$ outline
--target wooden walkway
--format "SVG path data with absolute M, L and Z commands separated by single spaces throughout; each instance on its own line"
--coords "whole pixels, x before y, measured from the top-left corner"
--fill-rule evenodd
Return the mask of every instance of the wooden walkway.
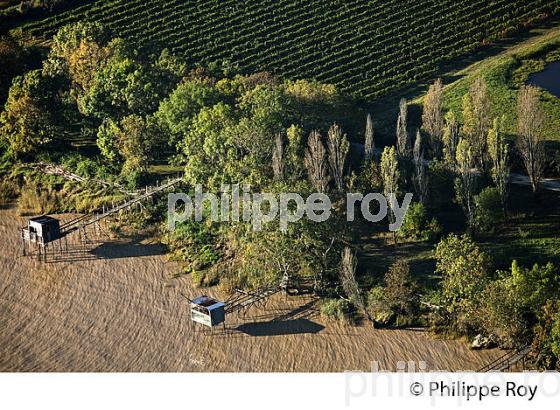
M 512 367 L 521 362 L 524 366 L 524 360 L 531 351 L 532 350 L 530 346 L 525 347 L 520 349 L 512 350 L 506 353 L 506 354 L 478 370 L 478 372 L 503 372 L 511 369 Z
M 245 313 L 251 306 L 256 305 L 262 307 L 265 305 L 268 298 L 282 290 L 281 285 L 276 287 L 264 287 L 253 292 L 249 292 L 237 289 L 236 290 L 234 295 L 225 301 L 225 314 L 238 313 Z
M 79 217 L 62 225 L 61 228 L 61 235 L 63 236 L 80 229 L 96 223 L 104 219 L 116 214 L 121 211 L 131 208 L 135 205 L 139 204 L 155 195 L 164 191 L 182 182 L 183 178 L 177 178 L 165 182 L 158 186 L 154 187 L 146 188 L 145 193 L 137 196 L 119 205 L 117 205 L 109 209 L 104 209 L 99 213 L 93 213 Z

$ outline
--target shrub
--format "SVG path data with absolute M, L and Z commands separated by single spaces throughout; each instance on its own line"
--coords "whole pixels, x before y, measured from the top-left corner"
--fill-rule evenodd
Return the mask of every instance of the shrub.
M 19 192 L 19 188 L 16 182 L 12 180 L 7 179 L 0 182 L 0 205 L 5 205 L 16 198 Z
M 372 318 L 377 322 L 384 324 L 388 324 L 393 316 L 393 312 L 386 294 L 386 289 L 382 286 L 376 286 L 369 291 L 368 296 L 368 310 Z
M 442 229 L 439 223 L 435 218 L 428 220 L 426 209 L 422 203 L 412 203 L 407 212 L 402 226 L 398 233 L 400 237 L 418 241 L 431 241 L 436 240 L 441 235 Z
M 191 271 L 191 274 L 194 284 L 199 287 L 209 287 L 217 285 L 219 282 L 219 277 L 217 271 L 214 269 L 210 269 L 206 270 L 195 270 Z
M 53 213 L 58 209 L 59 199 L 58 193 L 52 187 L 39 187 L 34 183 L 27 183 L 22 189 L 18 201 L 18 213 L 21 215 L 33 215 Z
M 190 220 L 176 226 L 175 230 L 166 234 L 163 239 L 163 243 L 167 245 L 171 253 L 171 258 L 175 260 L 186 262 L 185 272 L 203 271 L 211 266 L 221 259 L 221 254 L 216 245 L 216 235 L 209 226 L 203 223 Z
M 336 320 L 344 322 L 348 321 L 349 309 L 349 304 L 347 301 L 340 299 L 327 299 L 322 302 L 320 309 L 321 315 L 329 319 Z
M 491 232 L 503 222 L 503 214 L 500 194 L 497 188 L 493 187 L 487 187 L 480 192 L 480 194 L 476 195 L 474 199 L 475 203 L 475 227 L 481 232 Z

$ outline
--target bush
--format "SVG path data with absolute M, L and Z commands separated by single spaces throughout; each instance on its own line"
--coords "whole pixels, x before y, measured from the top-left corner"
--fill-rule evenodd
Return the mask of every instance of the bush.
M 209 269 L 207 270 L 192 270 L 191 274 L 194 284 L 199 287 L 209 287 L 214 286 L 218 284 L 220 280 L 217 270 L 213 269 Z
M 34 183 L 27 183 L 22 189 L 18 201 L 18 213 L 21 215 L 29 215 L 48 214 L 57 211 L 59 204 L 59 195 L 52 187 L 39 187 Z
M 422 203 L 412 203 L 407 212 L 402 226 L 398 233 L 399 237 L 417 241 L 434 241 L 438 239 L 441 234 L 442 230 L 441 226 L 435 218 L 428 220 L 426 209 Z
M 504 218 L 502 209 L 500 193 L 497 188 L 491 187 L 487 187 L 474 197 L 475 205 L 475 228 L 481 232 L 490 232 L 494 231 L 496 227 L 503 223 Z
M 385 325 L 388 324 L 394 315 L 387 297 L 385 288 L 382 286 L 376 286 L 369 291 L 368 296 L 368 310 L 371 316 L 375 321 Z
M 190 220 L 176 226 L 175 230 L 166 234 L 163 239 L 163 243 L 167 245 L 170 251 L 172 259 L 186 262 L 185 273 L 206 270 L 219 261 L 222 256 L 217 247 L 216 240 L 216 235 L 212 228 L 203 223 Z
M 7 204 L 16 198 L 19 192 L 19 187 L 15 181 L 6 179 L 0 182 L 0 205 L 5 205 Z
M 336 320 L 343 322 L 347 322 L 349 317 L 349 304 L 347 301 L 340 299 L 327 299 L 322 302 L 320 309 L 321 315 L 329 319 Z

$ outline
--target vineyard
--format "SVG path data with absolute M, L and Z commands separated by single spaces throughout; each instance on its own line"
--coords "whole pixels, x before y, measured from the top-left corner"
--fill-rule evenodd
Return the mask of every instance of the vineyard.
M 338 85 L 341 89 L 362 98 L 371 99 L 430 76 L 440 64 L 471 51 L 490 41 L 507 36 L 538 21 L 560 12 L 560 0 L 420 0 L 413 2 L 401 0 L 194 0 L 164 0 L 152 2 L 133 0 L 93 0 L 74 8 L 27 24 L 23 29 L 36 36 L 50 38 L 62 25 L 81 20 L 100 21 L 113 30 L 115 35 L 131 40 L 139 46 L 154 44 L 186 55 L 192 63 L 230 62 L 242 72 L 270 71 L 288 78 L 311 78 Z

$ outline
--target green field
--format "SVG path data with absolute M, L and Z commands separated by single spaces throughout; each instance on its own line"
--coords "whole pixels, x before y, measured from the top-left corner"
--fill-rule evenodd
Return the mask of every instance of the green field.
M 165 0 L 154 2 L 142 2 L 135 0 L 94 0 L 77 7 L 25 24 L 22 31 L 48 40 L 62 25 L 85 20 L 102 22 L 117 36 L 125 38 L 140 46 L 167 47 L 186 56 L 192 64 L 224 64 L 245 73 L 270 71 L 292 79 L 307 78 L 335 84 L 341 89 L 363 99 L 372 100 L 391 91 L 409 86 L 434 74 L 441 64 L 468 53 L 494 40 L 508 36 L 560 11 L 560 0 L 420 0 L 412 3 L 399 0 L 378 1 L 354 0 L 286 0 L 274 1 L 236 0 Z

